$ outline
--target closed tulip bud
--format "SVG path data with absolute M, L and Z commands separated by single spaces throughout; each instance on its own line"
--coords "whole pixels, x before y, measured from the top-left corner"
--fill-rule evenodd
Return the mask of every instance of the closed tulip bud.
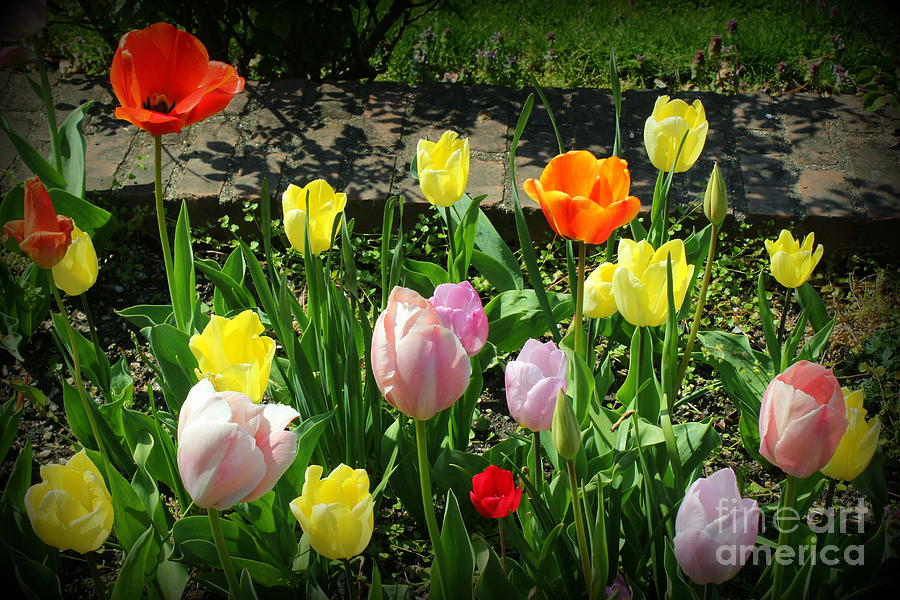
M 353 469 L 341 463 L 327 478 L 322 479 L 323 467 L 314 464 L 307 468 L 302 494 L 290 503 L 290 509 L 308 538 L 310 545 L 317 553 L 330 559 L 349 559 L 363 552 L 371 539 L 374 525 L 373 502 L 369 489 L 369 478 L 364 469 Z
M 566 379 L 567 359 L 565 354 L 551 341 L 543 343 L 535 339 L 528 339 L 517 358 L 507 363 L 505 371 L 505 391 L 510 416 L 520 425 L 532 431 L 544 431 L 550 429 L 558 393 L 567 389 Z
M 99 266 L 97 256 L 90 236 L 74 226 L 71 236 L 72 240 L 63 259 L 52 268 L 54 282 L 56 286 L 70 296 L 77 296 L 88 290 L 97 280 Z
M 652 114 L 645 122 L 644 141 L 649 158 L 654 167 L 662 171 L 674 171 L 678 173 L 688 170 L 697 160 L 703 148 L 708 130 L 708 125 L 703 104 L 697 99 L 690 105 L 680 99 L 670 100 L 669 96 L 664 95 L 657 99 Z M 685 134 L 687 134 L 680 155 L 678 152 Z M 675 166 L 676 154 L 679 160 Z
M 407 416 L 424 421 L 451 406 L 462 396 L 468 386 L 471 369 L 469 358 L 458 337 L 443 324 L 435 308 L 415 291 L 397 286 L 391 292 L 386 309 L 378 318 L 372 333 L 371 354 L 372 371 L 378 388 L 389 403 Z
M 716 161 L 712 170 L 705 193 L 703 207 L 704 213 L 708 220 L 717 227 L 721 226 L 726 216 L 728 208 L 727 191 L 724 179 Z
M 181 478 L 195 505 L 201 508 L 227 509 L 239 502 L 251 502 L 269 491 L 292 463 L 297 453 L 297 434 L 284 429 L 300 415 L 292 407 L 281 404 L 257 404 L 247 395 L 233 391 L 217 392 L 208 379 L 203 379 L 191 389 L 179 415 L 177 461 Z
M 259 318 L 253 310 L 246 310 L 231 319 L 213 315 L 201 334 L 195 334 L 190 338 L 189 346 L 198 363 L 195 373 L 199 379 L 209 378 L 217 391 L 234 391 L 248 395 L 256 402 L 260 402 L 267 387 L 276 343 L 272 338 L 260 335 L 265 330 Z
M 759 511 L 757 501 L 740 497 L 734 472 L 731 468 L 724 468 L 707 477 L 696 480 L 689 488 L 677 512 L 675 526 L 674 551 L 677 561 L 686 574 L 697 584 L 702 585 L 709 583 L 719 584 L 733 577 L 743 567 L 755 544 L 759 525 Z
M 523 490 L 522 485 L 516 486 L 511 472 L 494 465 L 489 465 L 484 471 L 473 476 L 470 494 L 470 499 L 479 514 L 486 518 L 500 519 L 516 511 L 520 503 Z
M 113 526 L 114 513 L 110 494 L 98 469 L 88 457 L 84 449 L 62 464 L 43 465 L 40 469 L 41 482 L 28 488 L 24 498 L 26 511 L 34 531 L 44 543 L 62 550 L 74 550 L 82 554 L 99 549 L 107 539 Z
M 449 283 L 441 284 L 436 287 L 433 295 L 429 300 L 440 318 L 442 324 L 456 334 L 468 355 L 473 356 L 477 355 L 486 343 L 488 336 L 488 321 L 480 298 L 469 281 L 464 281 L 457 284 Z
M 780 284 L 788 288 L 796 288 L 801 286 L 808 280 L 823 254 L 825 248 L 820 244 L 814 250 L 814 233 L 810 233 L 804 238 L 802 246 L 787 230 L 782 230 L 776 241 L 766 240 L 765 246 L 770 258 L 772 274 Z
M 845 400 L 839 384 L 831 371 L 820 365 L 806 361 L 799 361 L 788 368 L 771 381 L 764 393 L 759 417 L 760 451 L 761 455 L 790 475 L 800 478 L 804 478 L 823 468 L 832 457 L 847 427 Z
M 600 265 L 585 279 L 584 288 L 584 294 L 583 315 L 592 318 L 601 318 L 608 317 L 616 313 L 617 309 L 612 287 L 612 279 L 618 265 L 609 262 L 605 262 Z
M 864 394 L 862 389 L 854 390 L 843 388 L 846 407 L 847 428 L 832 457 L 821 472 L 828 477 L 850 481 L 856 479 L 868 466 L 878 446 L 881 423 L 878 415 L 873 420 L 866 421 L 867 412 L 863 406 Z
M 553 442 L 558 454 L 563 458 L 569 460 L 576 456 L 581 445 L 581 431 L 569 397 L 563 391 L 559 390 L 553 415 L 551 432 Z
M 423 194 L 429 203 L 443 207 L 451 206 L 463 196 L 469 175 L 470 153 L 468 139 L 460 139 L 456 132 L 446 131 L 436 143 L 424 139 L 418 141 L 416 155 L 416 165 L 420 186 Z
M 638 326 L 657 326 L 665 322 L 668 313 L 667 276 L 667 262 L 671 258 L 673 297 L 676 310 L 681 308 L 694 273 L 694 266 L 687 263 L 684 245 L 681 239 L 671 240 L 656 250 L 645 240 L 638 243 L 624 237 L 619 243 L 618 254 L 619 262 L 612 279 L 612 289 L 618 311 L 629 323 Z
M 71 242 L 71 233 L 74 227 L 73 221 L 68 217 L 56 214 L 51 198 L 45 186 L 37 176 L 24 182 L 24 219 L 7 222 L 3 228 L 4 237 L 13 237 L 24 253 L 41 269 L 50 269 L 62 260 Z
M 337 193 L 325 180 L 317 179 L 302 187 L 290 184 L 282 196 L 285 232 L 292 247 L 299 252 L 304 252 L 305 248 L 307 225 L 310 233 L 310 249 L 313 254 L 318 254 L 329 249 L 332 245 L 335 221 L 338 215 L 344 211 L 346 205 L 347 197 L 345 193 Z

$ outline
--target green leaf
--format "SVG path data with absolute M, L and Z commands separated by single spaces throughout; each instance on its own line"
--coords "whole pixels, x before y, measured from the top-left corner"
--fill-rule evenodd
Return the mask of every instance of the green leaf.
M 49 194 L 57 213 L 72 218 L 78 227 L 90 235 L 107 223 L 111 216 L 109 212 L 79 197 L 61 189 L 50 189 Z
M 765 271 L 760 271 L 757 283 L 757 294 L 759 306 L 759 311 L 766 343 L 767 349 L 772 365 L 781 365 L 781 346 L 778 340 L 774 320 L 769 303 L 766 296 L 764 283 Z M 771 375 L 775 375 L 774 371 Z
M 408 286 L 427 298 L 432 296 L 437 285 L 449 282 L 450 278 L 446 270 L 434 263 L 409 259 L 403 260 L 404 274 Z
M 15 406 L 15 399 L 9 399 L 0 410 L 0 463 L 3 463 L 11 445 L 18 433 L 18 429 L 22 416 L 22 409 L 14 410 Z
M 493 256 L 477 249 L 472 252 L 471 261 L 476 270 L 483 276 L 500 292 L 519 289 L 523 287 L 520 274 L 518 279 L 506 266 Z
M 66 189 L 66 182 L 64 178 L 50 163 L 46 161 L 28 141 L 14 130 L 5 114 L 0 113 L 0 127 L 4 130 L 19 156 L 32 173 L 39 177 L 47 188 Z
M 16 578 L 20 589 L 29 600 L 51 600 L 55 598 L 62 598 L 62 587 L 56 573 L 46 566 L 30 558 L 15 548 L 8 546 L 1 537 L 0 543 L 6 547 L 12 558 Z
M 164 392 L 166 402 L 171 412 L 177 413 L 186 398 L 189 391 L 198 379 L 193 371 L 197 368 L 197 362 L 189 347 L 189 334 L 167 324 L 161 324 L 143 330 L 150 343 L 151 350 L 158 363 L 162 377 L 160 383 Z
M 500 560 L 487 542 L 482 537 L 477 537 L 474 542 L 474 546 L 478 573 L 475 586 L 475 593 L 480 600 L 509 600 L 518 596 L 517 590 L 508 580 Z
M 540 299 L 540 295 L 531 289 L 506 291 L 494 296 L 484 309 L 489 321 L 489 340 L 501 351 L 518 351 L 528 338 L 539 338 L 548 331 L 547 321 L 542 318 L 543 310 Z M 573 300 L 569 294 L 550 293 L 546 298 L 550 306 L 555 324 L 573 313 Z
M 798 299 L 802 307 L 807 311 L 809 320 L 812 325 L 814 330 L 818 332 L 828 324 L 832 319 L 828 314 L 825 306 L 819 295 L 809 282 L 805 282 L 803 285 L 796 289 Z
M 142 329 L 169 322 L 173 316 L 173 311 L 171 305 L 137 305 L 120 310 L 113 311 L 125 319 L 137 328 Z
M 241 594 L 245 600 L 257 600 L 258 598 L 249 569 L 244 568 L 241 573 L 240 582 Z
M 218 314 L 226 314 L 232 311 L 250 309 L 255 308 L 256 303 L 242 282 L 236 280 L 222 270 L 215 261 L 207 259 L 195 259 L 194 264 L 215 286 L 215 292 L 221 296 L 220 305 L 215 307 Z
M 183 199 L 176 223 L 174 245 L 174 294 L 172 300 L 178 329 L 188 334 L 193 333 L 193 325 L 192 318 L 195 310 L 199 303 L 196 286 L 193 253 L 190 238 L 191 234 L 187 204 Z
M 93 102 L 89 101 L 70 112 L 59 128 L 60 153 L 62 168 L 62 173 L 67 183 L 66 191 L 77 197 L 83 197 L 85 184 L 85 151 L 86 143 L 82 131 L 82 125 L 86 112 Z M 55 165 L 55 160 L 52 151 L 49 162 Z
M 853 486 L 872 500 L 876 504 L 882 506 L 886 506 L 888 502 L 888 488 L 884 473 L 883 462 L 884 456 L 880 445 L 866 469 L 852 482 Z
M 831 333 L 835 324 L 835 320 L 833 318 L 822 327 L 809 339 L 806 342 L 798 355 L 798 359 L 813 362 L 817 362 L 825 348 Z
M 446 600 L 469 598 L 473 598 L 473 575 L 475 564 L 474 552 L 459 507 L 455 494 L 451 490 L 448 491 L 443 523 L 441 531 L 441 545 L 443 549 L 443 561 L 439 566 L 441 570 L 441 577 Z
M 25 445 L 16 460 L 6 484 L 4 491 L 4 497 L 11 505 L 20 511 L 25 512 L 24 500 L 24 496 L 27 490 L 31 485 L 32 463 L 32 451 L 30 438 L 26 438 Z
M 108 358 L 104 352 L 97 353 L 93 343 L 77 331 L 73 330 L 75 342 L 83 374 L 100 389 L 104 389 L 102 383 L 111 379 L 111 367 Z M 56 313 L 51 313 L 52 321 L 60 339 L 70 356 L 72 355 L 72 351 L 66 318 Z
M 119 570 L 117 579 L 114 585 L 111 596 L 112 600 L 131 600 L 142 597 L 144 587 L 146 563 L 148 558 L 158 543 L 153 533 L 153 527 L 148 527 L 140 536 L 125 556 L 122 566 Z
M 107 461 L 106 474 L 112 501 L 115 518 L 113 524 L 116 537 L 126 553 L 130 552 L 144 533 L 150 530 L 152 525 L 151 520 L 138 493 L 126 479 Z

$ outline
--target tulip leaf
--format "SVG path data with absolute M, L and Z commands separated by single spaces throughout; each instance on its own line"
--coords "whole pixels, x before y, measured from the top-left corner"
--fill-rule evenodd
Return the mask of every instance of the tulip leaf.
M 159 552 L 159 543 L 154 534 L 152 525 L 144 531 L 126 554 L 122 566 L 119 570 L 117 579 L 114 585 L 111 596 L 111 600 L 131 600 L 142 597 L 145 579 L 145 569 L 152 552 Z
M 12 557 L 15 575 L 21 592 L 30 600 L 51 600 L 55 598 L 62 598 L 62 587 L 56 572 L 45 565 L 34 560 L 17 549 L 6 544 L 4 539 L 0 538 L 0 542 L 8 551 L 8 555 Z
M 96 351 L 93 343 L 77 331 L 73 331 L 76 346 L 83 374 L 100 389 L 104 389 L 102 383 L 110 379 L 111 366 L 105 353 Z M 60 340 L 65 347 L 69 356 L 73 354 L 67 329 L 69 326 L 64 317 L 56 313 L 51 313 L 53 323 Z
M 760 271 L 757 283 L 757 293 L 760 317 L 762 324 L 768 353 L 773 365 L 781 365 L 781 346 L 778 340 L 774 320 L 765 290 L 765 271 Z M 773 372 L 769 374 L 773 376 L 777 373 Z
M 82 130 L 82 124 L 86 113 L 93 103 L 88 101 L 70 112 L 59 128 L 60 156 L 62 167 L 62 173 L 66 182 L 66 191 L 77 197 L 83 197 L 85 184 L 85 151 L 86 143 Z M 55 159 L 51 151 L 48 163 L 55 164 Z
M 876 450 L 874 455 L 866 469 L 852 482 L 853 486 L 872 500 L 876 504 L 882 506 L 886 506 L 888 501 L 888 489 L 883 467 L 883 461 L 884 455 L 880 446 Z
M 449 489 L 447 496 L 441 535 L 442 556 L 443 560 L 439 565 L 442 586 L 433 586 L 431 590 L 433 597 L 436 591 L 442 589 L 445 595 L 444 600 L 472 598 L 473 594 L 473 575 L 475 564 L 475 555 L 459 507 L 455 494 Z
M 253 580 L 248 569 L 244 568 L 241 573 L 240 580 L 240 585 L 242 597 L 246 600 L 259 600 L 254 587 Z
M 32 463 L 32 451 L 30 438 L 26 438 L 25 445 L 16 460 L 6 484 L 4 492 L 4 496 L 10 503 L 14 507 L 23 512 L 25 511 L 24 500 L 24 496 L 27 490 L 31 485 Z
M 0 113 L 0 128 L 4 131 L 15 148 L 18 155 L 32 173 L 39 177 L 48 189 L 53 188 L 66 189 L 66 183 L 65 178 L 46 160 L 40 154 L 26 139 L 14 130 L 5 114 Z
M 173 313 L 171 305 L 137 305 L 120 310 L 115 311 L 118 315 L 126 319 L 129 323 L 142 330 L 145 328 L 166 323 L 173 317 Z
M 817 333 L 828 324 L 831 319 L 821 298 L 817 292 L 807 280 L 803 285 L 796 289 L 797 297 L 802 307 L 807 310 L 810 322 Z
M 831 319 L 810 338 L 806 342 L 798 355 L 798 360 L 806 360 L 812 362 L 817 362 L 825 348 L 831 333 L 835 324 L 835 320 Z
M 221 315 L 234 311 L 251 309 L 255 308 L 255 302 L 243 283 L 234 279 L 221 268 L 215 261 L 207 259 L 196 259 L 194 264 L 215 286 L 214 306 L 216 313 Z
M 194 372 L 197 367 L 197 361 L 190 349 L 188 344 L 189 338 L 188 334 L 168 324 L 161 324 L 142 330 L 149 341 L 152 352 L 157 361 L 162 376 L 159 381 L 164 393 L 166 402 L 171 412 L 177 413 L 191 388 L 198 380 Z
M 403 262 L 404 283 L 410 288 L 416 291 L 426 298 L 431 297 L 434 293 L 434 289 L 440 284 L 450 282 L 450 277 L 446 270 L 434 263 L 425 261 L 419 261 L 406 258 Z
M 196 288 L 194 260 L 191 242 L 191 232 L 188 211 L 186 203 L 183 199 L 176 223 L 174 242 L 174 274 L 170 275 L 173 280 L 173 294 L 172 301 L 178 329 L 188 334 L 193 334 L 193 315 L 199 304 Z
M 3 404 L 3 408 L 0 411 L 0 463 L 3 463 L 11 445 L 18 433 L 18 428 L 24 411 L 20 408 L 14 410 L 16 402 L 12 398 Z
M 97 442 L 94 438 L 89 419 L 85 411 L 85 406 L 76 389 L 63 381 L 63 398 L 66 417 L 76 437 L 81 444 L 92 449 L 97 448 Z M 130 454 L 124 449 L 121 439 L 112 429 L 106 415 L 102 412 L 93 401 L 89 400 L 86 409 L 92 411 L 93 417 L 102 440 L 104 450 L 108 453 L 107 457 L 111 459 L 117 467 L 128 473 L 133 472 L 134 466 Z
M 166 430 L 158 425 L 157 421 L 145 414 L 131 409 L 124 409 L 122 414 L 124 434 L 130 451 L 135 452 L 141 438 L 145 433 L 151 436 L 156 443 L 153 444 L 145 461 L 144 467 L 153 478 L 164 483 L 172 489 L 176 489 L 176 481 L 179 477 L 176 466 L 170 462 L 167 456 L 175 457 L 176 453 L 173 441 Z
M 702 421 L 681 423 L 673 425 L 679 457 L 685 473 L 687 477 L 694 470 L 701 467 L 712 451 L 721 444 L 720 438 L 712 425 L 712 417 L 708 417 Z M 688 477 L 686 481 L 690 482 L 692 478 Z
M 541 318 L 543 310 L 540 295 L 533 289 L 505 291 L 495 296 L 484 308 L 489 322 L 489 340 L 501 351 L 509 352 L 519 350 L 528 338 L 539 338 L 548 331 L 547 321 Z M 545 297 L 552 306 L 554 325 L 573 313 L 573 301 L 570 294 L 551 293 Z
M 518 597 L 518 593 L 515 587 L 509 582 L 499 558 L 487 542 L 479 536 L 475 538 L 473 545 L 475 550 L 478 573 L 475 586 L 475 591 L 479 599 L 490 600 L 507 600 Z
M 666 598 L 688 599 L 693 600 L 699 600 L 697 595 L 692 586 L 683 579 L 680 567 L 677 562 L 671 541 L 665 540 L 665 546 L 664 567 L 666 579 Z

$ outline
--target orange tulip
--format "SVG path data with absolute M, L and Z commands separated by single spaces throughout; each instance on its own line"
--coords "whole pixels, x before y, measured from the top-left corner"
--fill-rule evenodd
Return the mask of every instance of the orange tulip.
M 556 233 L 567 238 L 597 245 L 607 240 L 613 230 L 626 224 L 636 217 L 640 208 L 640 201 L 635 197 L 629 196 L 630 176 L 626 161 L 614 156 L 598 160 L 589 151 L 571 151 L 554 157 L 543 171 L 539 180 L 527 179 L 524 183 L 524 190 L 531 198 L 539 203 L 550 225 Z
M 11 237 L 17 241 L 21 249 L 41 268 L 50 269 L 63 259 L 71 242 L 71 235 L 74 225 L 70 218 L 56 213 L 47 189 L 37 176 L 24 182 L 24 219 L 11 221 L 5 224 L 3 230 L 5 236 Z
M 113 90 L 121 106 L 116 108 L 115 115 L 154 135 L 180 132 L 182 128 L 202 120 L 224 109 L 235 94 L 244 88 L 244 79 L 238 76 L 234 67 L 218 61 L 210 61 L 206 48 L 196 37 L 167 23 L 157 23 L 144 29 L 131 31 L 122 37 L 113 59 L 110 74 Z

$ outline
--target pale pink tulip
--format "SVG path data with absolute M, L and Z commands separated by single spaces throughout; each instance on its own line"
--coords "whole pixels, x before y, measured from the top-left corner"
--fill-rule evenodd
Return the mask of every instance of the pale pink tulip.
M 806 361 L 798 361 L 772 380 L 763 396 L 759 418 L 760 452 L 765 458 L 782 469 L 785 473 L 801 478 L 807 477 L 824 467 L 832 457 L 846 429 L 845 402 L 840 386 L 831 371 L 820 365 Z
M 390 404 L 408 416 L 420 420 L 426 420 L 455 403 L 464 393 L 468 385 L 471 367 L 469 359 L 458 337 L 441 323 L 440 317 L 432 305 L 415 291 L 397 286 L 391 292 L 386 309 L 379 317 L 372 333 L 371 359 L 374 378 L 382 394 Z
M 279 404 L 256 404 L 248 395 L 231 391 L 216 392 L 209 379 L 203 379 L 191 389 L 179 415 L 177 460 L 182 480 L 195 505 L 202 508 L 226 509 L 239 502 L 247 502 L 257 499 L 269 491 L 294 460 L 297 450 L 297 434 L 284 429 L 300 414 L 290 406 Z
M 713 473 L 710 477 L 697 479 L 689 488 L 677 512 L 675 526 L 674 551 L 677 561 L 686 574 L 697 584 L 721 583 L 733 577 L 744 565 L 755 544 L 759 523 L 759 510 L 756 500 L 740 497 L 734 471 L 729 467 Z
M 479 353 L 486 342 L 488 337 L 488 321 L 480 298 L 471 284 L 467 281 L 463 281 L 457 284 L 449 283 L 441 284 L 436 287 L 433 295 L 430 300 L 440 318 L 442 324 L 456 334 L 468 355 L 473 356 Z
M 564 353 L 551 341 L 543 343 L 535 339 L 528 339 L 524 345 L 516 360 L 508 362 L 505 371 L 505 381 L 506 395 L 509 413 L 520 425 L 532 431 L 542 431 L 550 429 L 557 396 L 559 390 L 566 391 L 566 379 L 567 359 Z

